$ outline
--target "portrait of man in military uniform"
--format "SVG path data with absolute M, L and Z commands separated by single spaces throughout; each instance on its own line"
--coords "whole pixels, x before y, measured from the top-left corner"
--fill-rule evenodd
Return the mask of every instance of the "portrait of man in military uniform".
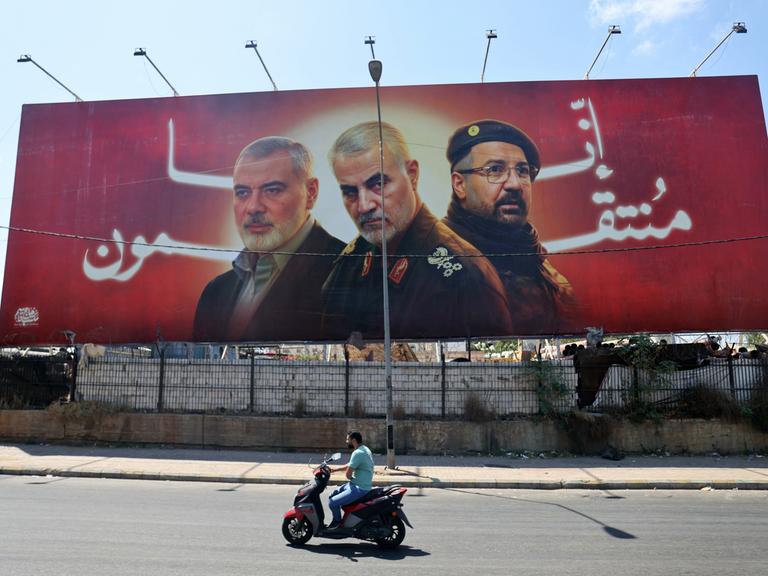
M 198 303 L 194 323 L 195 339 L 200 341 L 267 340 L 322 339 L 320 290 L 343 243 L 326 232 L 311 214 L 319 193 L 318 179 L 313 176 L 311 155 L 304 145 L 284 137 L 265 137 L 251 143 L 242 150 L 235 165 L 233 206 L 236 225 L 245 248 L 235 259 L 231 270 L 213 279 L 205 288 Z
M 571 284 L 550 262 L 529 216 L 533 199 L 533 184 L 541 166 L 539 149 L 527 134 L 513 125 L 495 120 L 479 120 L 458 128 L 449 140 L 446 154 L 451 167 L 452 196 L 444 223 L 487 256 L 497 271 L 504 285 L 511 315 L 517 335 L 558 333 L 564 326 L 574 326 L 576 322 L 576 302 Z
M 359 236 L 349 243 L 335 262 L 333 269 L 323 288 L 323 325 L 326 338 L 346 339 L 355 331 L 367 338 L 381 338 L 383 334 L 382 221 L 388 250 L 387 274 L 390 303 L 391 335 L 397 338 L 435 338 L 503 335 L 511 333 L 511 325 L 504 289 L 492 265 L 472 246 L 435 218 L 423 203 L 418 193 L 419 162 L 412 158 L 402 133 L 391 125 L 383 123 L 383 175 L 381 171 L 378 122 L 366 122 L 351 127 L 338 137 L 329 152 L 329 161 L 340 188 L 344 207 L 359 231 Z

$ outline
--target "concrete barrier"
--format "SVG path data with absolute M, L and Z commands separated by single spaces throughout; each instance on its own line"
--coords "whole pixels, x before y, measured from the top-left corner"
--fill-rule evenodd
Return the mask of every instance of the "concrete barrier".
M 672 454 L 717 452 L 723 455 L 768 451 L 768 434 L 758 432 L 747 423 L 692 419 L 637 423 L 588 415 L 586 423 L 577 424 L 556 420 L 503 420 L 481 423 L 457 421 L 406 420 L 396 422 L 396 449 L 398 453 L 443 454 L 449 453 L 548 452 L 598 453 L 609 444 L 626 453 L 668 452 Z M 119 413 L 88 415 L 69 415 L 49 410 L 0 410 L 0 440 L 13 442 L 164 444 L 179 446 L 246 448 L 276 450 L 326 451 L 340 449 L 347 430 L 360 430 L 371 447 L 378 452 L 385 452 L 385 427 L 382 419 L 299 418 L 153 413 Z

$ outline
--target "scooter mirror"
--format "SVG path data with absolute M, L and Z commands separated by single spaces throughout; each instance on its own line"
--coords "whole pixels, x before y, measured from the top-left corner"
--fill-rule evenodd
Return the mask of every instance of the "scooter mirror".
M 331 456 L 330 460 L 335 461 L 340 460 L 341 458 L 341 454 L 340 452 L 336 452 Z

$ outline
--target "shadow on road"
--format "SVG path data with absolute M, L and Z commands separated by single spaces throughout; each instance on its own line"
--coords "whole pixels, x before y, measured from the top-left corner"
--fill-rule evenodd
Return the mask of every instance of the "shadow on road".
M 632 534 L 606 524 L 590 516 L 579 511 L 559 503 L 541 501 L 513 496 L 505 496 L 496 494 L 484 493 L 465 489 L 445 488 L 444 490 L 449 491 L 494 498 L 511 501 L 525 502 L 530 503 L 557 507 L 587 519 L 602 527 L 604 531 L 611 537 L 619 539 L 636 539 L 637 537 Z
M 383 560 L 402 560 L 406 558 L 424 557 L 430 555 L 430 553 L 420 549 L 402 545 L 398 548 L 394 550 L 386 550 L 379 548 L 376 544 L 360 543 L 322 543 L 324 544 L 307 545 L 295 548 L 298 550 L 319 554 L 340 556 L 354 562 L 358 562 L 358 558 L 377 558 Z

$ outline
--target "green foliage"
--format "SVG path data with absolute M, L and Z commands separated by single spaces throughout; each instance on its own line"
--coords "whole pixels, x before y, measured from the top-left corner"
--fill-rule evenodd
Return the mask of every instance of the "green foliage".
M 748 346 L 753 347 L 760 345 L 764 345 L 768 344 L 768 339 L 765 333 L 756 332 L 746 333 L 746 342 Z
M 663 345 L 657 344 L 648 335 L 640 335 L 630 338 L 628 346 L 615 349 L 616 353 L 632 368 L 632 380 L 629 387 L 629 397 L 625 398 L 625 413 L 632 420 L 637 422 L 649 419 L 657 420 L 663 416 L 654 404 L 647 400 L 649 393 L 669 386 L 671 374 L 677 370 L 676 362 L 661 359 L 662 355 Z
M 504 340 L 480 342 L 473 342 L 471 346 L 473 350 L 475 350 L 487 353 L 517 352 L 519 347 L 519 340 L 515 339 L 513 340 Z
M 562 368 L 554 365 L 549 361 L 531 361 L 528 366 L 528 374 L 537 380 L 537 394 L 539 405 L 539 413 L 543 415 L 548 416 L 558 412 L 561 402 L 568 395 L 568 389 L 563 378 Z

